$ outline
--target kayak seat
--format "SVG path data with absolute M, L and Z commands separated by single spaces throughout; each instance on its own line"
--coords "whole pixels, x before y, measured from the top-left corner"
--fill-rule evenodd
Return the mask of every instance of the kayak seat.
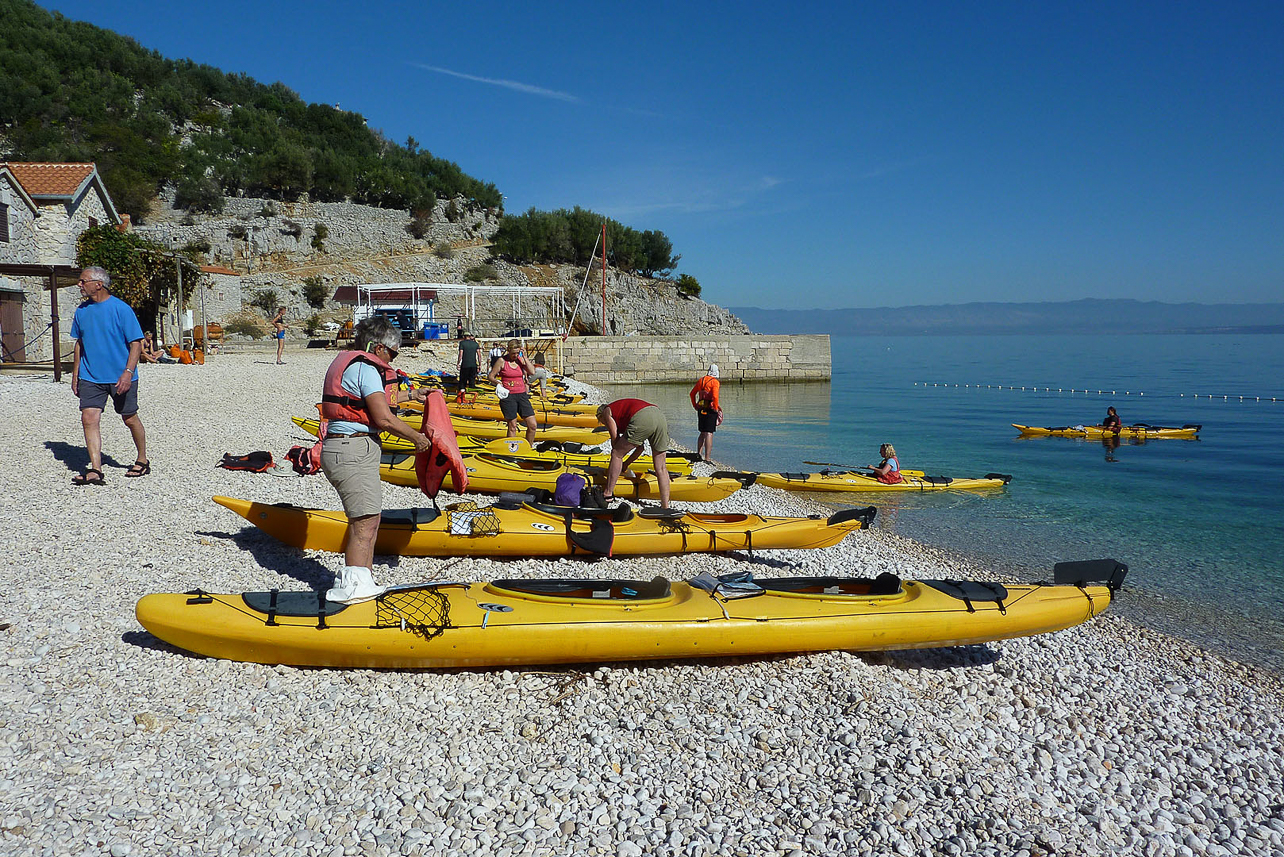
M 435 521 L 440 515 L 439 510 L 427 508 L 412 508 L 408 509 L 384 510 L 381 515 L 381 524 L 400 524 L 418 527 Z
M 488 585 L 487 589 L 502 589 L 514 592 L 551 597 L 603 600 L 628 601 L 656 600 L 670 597 L 672 592 L 669 580 L 660 575 L 650 581 L 624 580 L 585 580 L 563 579 L 535 580 L 498 580 Z
M 615 523 L 623 523 L 632 520 L 634 516 L 632 508 L 625 503 L 615 508 L 576 507 L 564 506 L 547 503 L 532 502 L 528 504 L 533 508 L 548 514 L 564 517 L 568 515 L 574 519 L 583 520 L 601 519 Z
M 248 608 L 268 615 L 268 623 L 272 624 L 276 616 L 291 617 L 314 617 L 335 615 L 345 609 L 348 605 L 326 600 L 326 590 L 312 591 L 286 591 L 273 590 L 266 592 L 244 592 L 242 598 Z
M 760 587 L 770 592 L 783 592 L 793 594 L 866 597 L 899 594 L 902 590 L 900 577 L 885 571 L 875 579 L 842 577 L 796 577 L 767 579 L 757 578 L 753 581 Z

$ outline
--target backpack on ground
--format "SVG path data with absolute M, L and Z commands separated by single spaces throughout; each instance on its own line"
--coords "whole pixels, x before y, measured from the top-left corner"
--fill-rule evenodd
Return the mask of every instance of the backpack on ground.
M 260 472 L 264 472 L 275 466 L 272 455 L 269 451 L 256 451 L 245 455 L 235 456 L 229 453 L 224 453 L 221 461 L 215 466 L 230 470 Z

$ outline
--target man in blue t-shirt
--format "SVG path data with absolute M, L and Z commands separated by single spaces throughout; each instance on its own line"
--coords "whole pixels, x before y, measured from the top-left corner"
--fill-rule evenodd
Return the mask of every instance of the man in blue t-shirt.
M 87 267 L 82 272 L 78 283 L 85 299 L 76 310 L 70 334 L 75 341 L 71 384 L 73 394 L 79 397 L 82 421 L 90 465 L 83 474 L 73 478 L 73 484 L 80 485 L 105 485 L 101 466 L 101 417 L 108 397 L 130 431 L 137 449 L 136 462 L 127 470 L 126 477 L 140 477 L 150 474 L 150 462 L 147 458 L 144 427 L 138 415 L 137 386 L 143 333 L 132 307 L 109 293 L 110 275 L 101 267 Z

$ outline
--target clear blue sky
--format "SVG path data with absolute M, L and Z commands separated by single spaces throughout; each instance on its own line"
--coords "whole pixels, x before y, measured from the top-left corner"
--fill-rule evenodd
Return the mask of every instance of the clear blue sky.
M 1185 3 L 736 3 L 242 2 L 51 2 L 43 6 L 132 37 L 147 48 L 288 86 L 306 99 L 355 110 L 397 143 L 408 139 L 499 187 L 509 213 L 581 205 L 638 228 L 664 231 L 711 302 L 776 309 L 1120 297 L 1166 301 L 1249 302 L 1284 300 L 1284 2 Z

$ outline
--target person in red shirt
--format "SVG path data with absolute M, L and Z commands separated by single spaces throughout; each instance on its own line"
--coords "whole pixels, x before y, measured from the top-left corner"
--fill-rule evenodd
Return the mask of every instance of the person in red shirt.
M 598 421 L 607 428 L 611 438 L 611 455 L 604 498 L 614 500 L 614 487 L 624 468 L 633 462 L 641 453 L 643 442 L 649 443 L 659 490 L 661 508 L 668 508 L 670 499 L 670 482 L 666 459 L 669 437 L 665 415 L 657 406 L 639 399 L 625 398 L 600 406 L 596 413 Z
M 704 461 L 711 461 L 712 437 L 722 419 L 723 413 L 720 407 L 719 396 L 720 389 L 719 370 L 717 364 L 711 364 L 706 375 L 699 379 L 690 391 L 691 404 L 698 414 L 698 429 L 699 433 L 697 452 Z

